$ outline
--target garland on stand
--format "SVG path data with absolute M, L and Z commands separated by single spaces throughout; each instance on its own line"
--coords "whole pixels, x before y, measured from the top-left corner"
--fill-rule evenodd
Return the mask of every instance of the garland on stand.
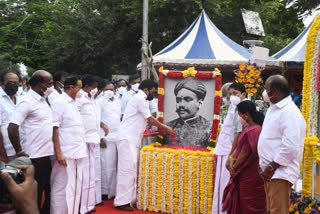
M 139 209 L 154 211 L 160 211 L 170 213 L 211 213 L 213 190 L 213 183 L 215 175 L 215 167 L 216 163 L 213 154 L 210 150 L 191 146 L 161 146 L 158 142 L 150 145 L 143 147 L 140 153 L 141 160 L 139 168 L 138 184 L 144 183 L 145 185 L 138 186 L 137 203 Z M 154 165 L 157 164 L 158 168 Z
M 213 72 L 202 72 L 196 71 L 194 67 L 191 67 L 181 72 L 175 72 L 167 70 L 164 70 L 162 65 L 159 69 L 160 76 L 159 74 L 158 100 L 158 120 L 163 123 L 163 119 L 164 99 L 165 93 L 164 86 L 165 78 L 178 79 L 182 79 L 192 77 L 200 80 L 204 80 L 215 79 L 215 86 L 214 109 L 214 115 L 212 127 L 212 132 L 209 144 L 209 148 L 207 149 L 212 149 L 215 145 L 217 138 L 217 132 L 219 124 L 219 117 L 221 101 L 222 92 L 221 91 L 221 86 L 222 78 L 220 70 L 216 67 Z M 158 142 L 162 142 L 163 136 L 163 130 L 159 130 L 160 135 L 158 137 Z
M 316 81 L 317 75 L 317 67 L 319 60 L 319 50 L 320 30 L 319 32 L 320 24 L 320 15 L 318 15 L 311 26 L 307 37 L 307 41 L 305 51 L 304 74 L 303 82 L 302 101 L 302 107 L 301 112 L 305 119 L 307 127 L 306 128 L 306 134 L 304 152 L 303 156 L 304 170 L 304 175 L 302 192 L 306 197 L 310 197 L 312 192 L 312 165 L 314 158 L 319 165 L 320 155 L 317 147 L 318 139 L 316 136 L 318 135 L 318 107 L 319 103 L 318 96 L 318 91 L 316 91 L 318 82 Z

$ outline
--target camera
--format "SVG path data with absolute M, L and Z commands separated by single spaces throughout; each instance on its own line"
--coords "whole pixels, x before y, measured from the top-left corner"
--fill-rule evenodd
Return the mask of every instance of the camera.
M 22 183 L 25 179 L 25 173 L 23 170 L 16 168 L 16 165 L 30 165 L 32 164 L 30 159 L 26 157 L 20 157 L 13 160 L 6 164 L 2 162 L 0 162 L 0 173 L 5 172 L 9 174 L 17 184 L 18 184 Z M 0 203 L 12 203 L 11 198 L 5 183 L 4 182 L 0 176 Z

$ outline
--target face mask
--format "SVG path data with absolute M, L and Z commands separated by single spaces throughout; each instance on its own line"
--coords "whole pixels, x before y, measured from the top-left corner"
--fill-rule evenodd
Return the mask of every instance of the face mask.
M 243 118 L 238 115 L 238 122 L 242 125 L 248 124 L 247 123 Z
M 114 92 L 112 90 L 108 90 L 104 92 L 104 96 L 108 99 L 110 99 L 114 97 Z
M 50 87 L 45 90 L 47 91 L 42 92 L 45 94 L 43 95 L 47 97 L 53 92 L 54 88 L 53 86 Z
M 5 87 L 4 91 L 6 92 L 8 96 L 12 96 L 15 95 L 18 90 L 18 85 L 19 84 L 15 83 L 8 82 L 5 86 Z
M 121 95 L 125 94 L 127 90 L 126 91 L 126 87 L 121 87 L 117 89 L 117 93 L 119 93 Z
M 132 84 L 131 88 L 133 91 L 137 93 L 139 89 L 138 90 L 139 86 L 139 83 L 137 83 L 133 85 Z
M 154 97 L 150 92 L 149 90 L 149 94 L 147 96 L 146 100 L 149 101 L 153 100 Z
M 76 98 L 79 99 L 84 95 L 84 91 L 82 89 L 78 91 L 76 95 Z
M 270 103 L 271 102 L 266 90 L 264 90 L 262 94 L 263 98 L 264 101 Z
M 20 95 L 23 91 L 23 88 L 24 87 L 20 86 L 18 88 L 18 92 Z
M 239 104 L 241 100 L 240 101 L 240 97 L 232 95 L 230 98 L 230 101 L 232 105 L 238 105 Z
M 94 97 L 98 91 L 98 90 L 99 89 L 95 88 L 91 90 L 90 93 L 91 96 Z

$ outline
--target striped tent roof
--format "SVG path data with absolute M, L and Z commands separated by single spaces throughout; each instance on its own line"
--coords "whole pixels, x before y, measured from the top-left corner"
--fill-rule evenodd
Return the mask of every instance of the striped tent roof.
M 198 64 L 237 64 L 241 62 L 247 62 L 250 56 L 249 52 L 247 49 L 233 41 L 221 32 L 212 22 L 204 11 L 204 9 L 199 16 L 185 32 L 173 42 L 154 56 L 154 63 L 159 62 L 190 63 L 194 62 Z
M 277 53 L 272 56 L 282 62 L 304 62 L 305 56 L 306 39 L 311 25 L 312 25 L 313 22 L 311 22 L 299 36 L 289 44 Z

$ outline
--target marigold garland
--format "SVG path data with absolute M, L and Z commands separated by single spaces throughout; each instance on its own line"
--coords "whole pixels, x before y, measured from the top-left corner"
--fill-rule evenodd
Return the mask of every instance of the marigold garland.
M 318 141 L 314 135 L 318 135 L 317 131 L 318 119 L 316 110 L 318 106 L 318 99 L 314 99 L 313 95 L 316 82 L 316 75 L 317 57 L 315 56 L 318 52 L 317 48 L 319 48 L 319 39 L 320 31 L 319 33 L 320 23 L 320 16 L 318 15 L 313 22 L 311 26 L 307 37 L 307 41 L 305 51 L 304 74 L 303 80 L 302 101 L 302 107 L 301 112 L 305 119 L 306 123 L 306 135 L 304 151 L 303 156 L 303 164 L 304 168 L 303 185 L 302 192 L 306 197 L 311 196 L 312 192 L 312 171 L 313 157 L 316 161 L 319 165 L 319 153 L 318 149 L 316 145 Z
M 142 192 L 138 194 L 137 203 L 141 209 L 152 211 L 160 211 L 170 213 L 209 213 L 211 210 L 213 191 L 213 186 L 212 182 L 214 178 L 213 168 L 215 163 L 213 160 L 213 154 L 210 150 L 194 147 L 183 147 L 184 149 L 179 149 L 179 147 L 167 148 L 169 147 L 160 147 L 158 143 L 156 143 L 143 147 L 140 155 L 141 159 L 141 168 L 139 165 L 139 178 L 138 183 L 143 185 L 137 189 Z M 186 150 L 187 148 L 192 150 Z

